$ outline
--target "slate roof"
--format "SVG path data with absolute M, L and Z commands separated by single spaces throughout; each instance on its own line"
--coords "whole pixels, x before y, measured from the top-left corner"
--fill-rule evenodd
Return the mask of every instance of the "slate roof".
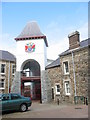
M 80 42 L 80 47 L 75 49 L 73 49 L 73 52 L 75 50 L 79 50 L 86 47 L 90 45 L 90 38 L 89 38 L 85 40 Z M 60 57 L 58 58 L 50 64 L 46 66 L 46 70 L 47 69 L 55 67 L 60 66 Z M 61 56 L 65 55 L 70 54 L 72 50 L 71 50 L 67 49 L 67 50 L 60 54 L 59 56 Z
M 16 60 L 15 56 L 9 52 L 8 51 L 0 50 L 0 60 L 10 61 L 15 62 Z
M 46 69 L 55 67 L 60 66 L 60 57 L 58 58 L 50 64 L 45 67 Z
M 71 53 L 71 51 L 74 51 L 79 50 L 86 47 L 90 45 L 90 38 L 87 39 L 80 42 L 80 47 L 79 47 L 75 49 L 68 50 L 70 49 L 68 49 L 60 54 L 59 56 L 61 56 L 66 55 Z
M 37 23 L 38 22 L 33 21 L 32 22 L 28 22 L 27 24 L 22 31 L 19 36 L 16 37 L 15 40 L 20 40 L 22 37 L 22 39 L 25 38 L 34 38 L 37 37 L 35 38 L 41 37 L 39 38 L 44 38 L 46 45 L 47 47 L 48 45 L 47 40 L 45 35 L 41 32 L 39 27 Z
M 29 37 L 32 36 L 30 37 L 37 36 L 44 36 L 44 34 L 42 34 L 39 27 L 36 22 L 28 22 L 27 25 L 26 25 L 21 33 L 17 38 L 28 37 Z

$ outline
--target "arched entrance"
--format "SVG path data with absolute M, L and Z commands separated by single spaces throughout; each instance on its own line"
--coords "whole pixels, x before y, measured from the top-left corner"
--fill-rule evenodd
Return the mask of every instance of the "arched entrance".
M 33 100 L 41 100 L 41 85 L 40 70 L 40 66 L 38 62 L 32 59 L 28 60 L 27 60 L 22 64 L 21 69 L 21 94 L 27 97 L 29 97 L 29 95 L 32 99 Z

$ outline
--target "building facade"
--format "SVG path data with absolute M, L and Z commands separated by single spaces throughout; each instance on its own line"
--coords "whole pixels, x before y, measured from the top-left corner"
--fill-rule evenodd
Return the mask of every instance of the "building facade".
M 39 27 L 36 22 L 29 22 L 25 27 L 19 36 L 15 38 L 17 47 L 16 53 L 16 57 L 10 53 L 6 51 L 0 51 L 0 92 L 7 93 L 11 92 L 14 93 L 18 93 L 27 97 L 29 97 L 29 96 L 34 100 L 39 100 L 43 103 L 52 101 L 53 99 L 55 102 L 68 103 L 84 103 L 86 98 L 88 98 L 88 63 L 90 43 L 90 39 L 86 39 L 86 40 L 80 42 L 80 35 L 78 31 L 75 31 L 75 32 L 68 35 L 69 41 L 69 49 L 60 54 L 58 58 L 55 61 L 51 60 L 47 60 L 47 50 L 48 44 L 46 36 L 40 31 Z
M 50 81 L 48 81 L 47 72 L 46 74 L 45 68 L 47 64 L 47 54 L 46 50 L 48 46 L 48 44 L 46 36 L 40 31 L 39 27 L 36 22 L 29 22 L 25 27 L 19 36 L 15 38 L 17 46 L 16 59 L 17 57 L 17 66 L 15 75 L 15 79 L 14 79 L 11 91 L 17 93 L 19 93 L 25 96 L 32 96 L 30 97 L 34 100 L 40 100 L 42 102 L 46 102 L 51 100 L 50 95 L 51 97 L 51 92 Z
M 0 50 L 0 93 L 9 93 L 11 89 L 12 82 L 14 79 L 14 77 L 16 69 L 16 60 L 15 56 L 7 51 Z
M 52 86 L 54 90 L 54 101 L 57 101 L 59 98 L 59 100 L 62 104 L 63 102 L 76 103 L 84 103 L 86 98 L 88 97 L 88 55 L 90 54 L 88 54 L 90 42 L 90 39 L 85 40 L 80 42 L 79 32 L 76 31 L 68 36 L 69 38 L 69 49 L 59 55 L 58 62 L 58 67 L 57 64 L 55 62 L 58 60 L 54 61 L 54 66 L 53 63 L 49 65 L 46 67 L 46 71 L 48 71 L 49 76 L 52 82 Z

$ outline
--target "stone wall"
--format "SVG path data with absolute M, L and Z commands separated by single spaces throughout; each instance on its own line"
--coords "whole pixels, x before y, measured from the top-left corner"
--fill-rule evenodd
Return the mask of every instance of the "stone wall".
M 75 90 L 74 77 L 73 68 L 72 55 L 71 53 L 66 55 L 60 56 L 60 66 L 48 69 L 47 68 L 48 75 L 49 73 L 49 77 L 51 80 L 51 86 L 55 88 L 55 83 L 60 83 L 60 96 L 55 95 L 55 91 L 54 94 L 54 98 L 55 96 L 54 100 L 56 101 L 59 96 L 60 102 L 65 102 L 74 103 Z M 88 95 L 88 48 L 84 48 L 82 49 L 76 50 L 73 52 L 74 68 L 75 72 L 76 88 L 76 95 L 78 96 L 82 96 L 87 97 Z M 70 95 L 65 95 L 65 84 L 64 84 L 68 79 L 70 83 Z M 69 65 L 69 74 L 65 75 L 64 73 L 64 69 L 63 62 L 66 62 L 64 61 L 68 61 Z
M 6 60 L 2 61 L 4 60 L 0 61 L 0 64 L 5 64 L 6 68 L 5 66 L 5 74 L 1 74 L 0 72 L 0 78 L 4 79 L 3 78 L 5 79 L 5 89 L 1 90 L 0 91 L 0 92 L 4 93 L 8 93 L 11 88 L 11 85 L 14 78 L 14 75 L 12 73 L 12 65 L 15 65 L 15 62 L 10 62 L 9 64 L 9 61 L 4 61 Z M 8 84 L 9 81 L 9 86 Z M 8 89 L 8 87 L 9 87 L 9 88 Z
M 90 45 L 88 48 L 88 100 L 90 106 Z M 90 114 L 90 109 L 89 112 Z
M 61 100 L 61 97 L 62 93 L 61 95 L 62 91 L 62 78 L 61 80 L 62 76 L 61 71 L 62 73 L 61 68 L 60 66 L 56 66 L 58 67 L 49 68 L 51 69 L 46 69 L 46 70 L 48 73 L 48 75 L 51 81 L 51 86 L 54 90 L 54 100 L 56 103 L 58 98 L 59 99 Z M 55 93 L 56 89 L 55 91 L 55 84 L 58 83 L 60 84 L 60 95 L 56 95 L 56 91 Z
M 88 49 L 86 48 L 82 48 L 84 49 L 77 50 L 73 52 L 74 68 L 75 72 L 76 88 L 76 96 L 82 96 L 87 97 L 88 95 Z M 69 98 L 68 100 L 72 102 L 74 102 L 75 90 L 74 78 L 73 67 L 72 54 L 67 54 L 69 55 L 61 56 L 60 58 L 61 64 L 61 68 L 63 68 L 63 61 L 68 60 L 69 62 L 69 75 L 65 76 L 67 75 L 63 75 L 63 78 L 61 79 L 68 79 L 70 80 L 70 84 L 71 88 L 70 86 L 71 91 L 70 89 L 71 95 L 67 97 L 69 97 Z
M 51 84 L 51 80 L 48 76 L 48 75 L 47 71 L 43 70 L 41 73 L 41 95 L 42 103 L 46 103 L 51 101 L 52 99 L 52 93 Z
M 16 71 L 14 79 L 12 83 L 11 89 L 11 93 L 17 93 L 21 94 L 21 73 L 18 71 Z

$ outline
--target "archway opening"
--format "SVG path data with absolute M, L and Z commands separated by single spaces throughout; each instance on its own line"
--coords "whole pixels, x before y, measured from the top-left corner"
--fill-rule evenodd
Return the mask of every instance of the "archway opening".
M 40 66 L 38 62 L 32 59 L 28 60 L 27 60 L 22 64 L 21 71 L 21 94 L 25 96 L 25 97 L 29 97 L 29 95 L 32 99 L 33 100 L 41 100 L 41 83 L 40 70 Z

